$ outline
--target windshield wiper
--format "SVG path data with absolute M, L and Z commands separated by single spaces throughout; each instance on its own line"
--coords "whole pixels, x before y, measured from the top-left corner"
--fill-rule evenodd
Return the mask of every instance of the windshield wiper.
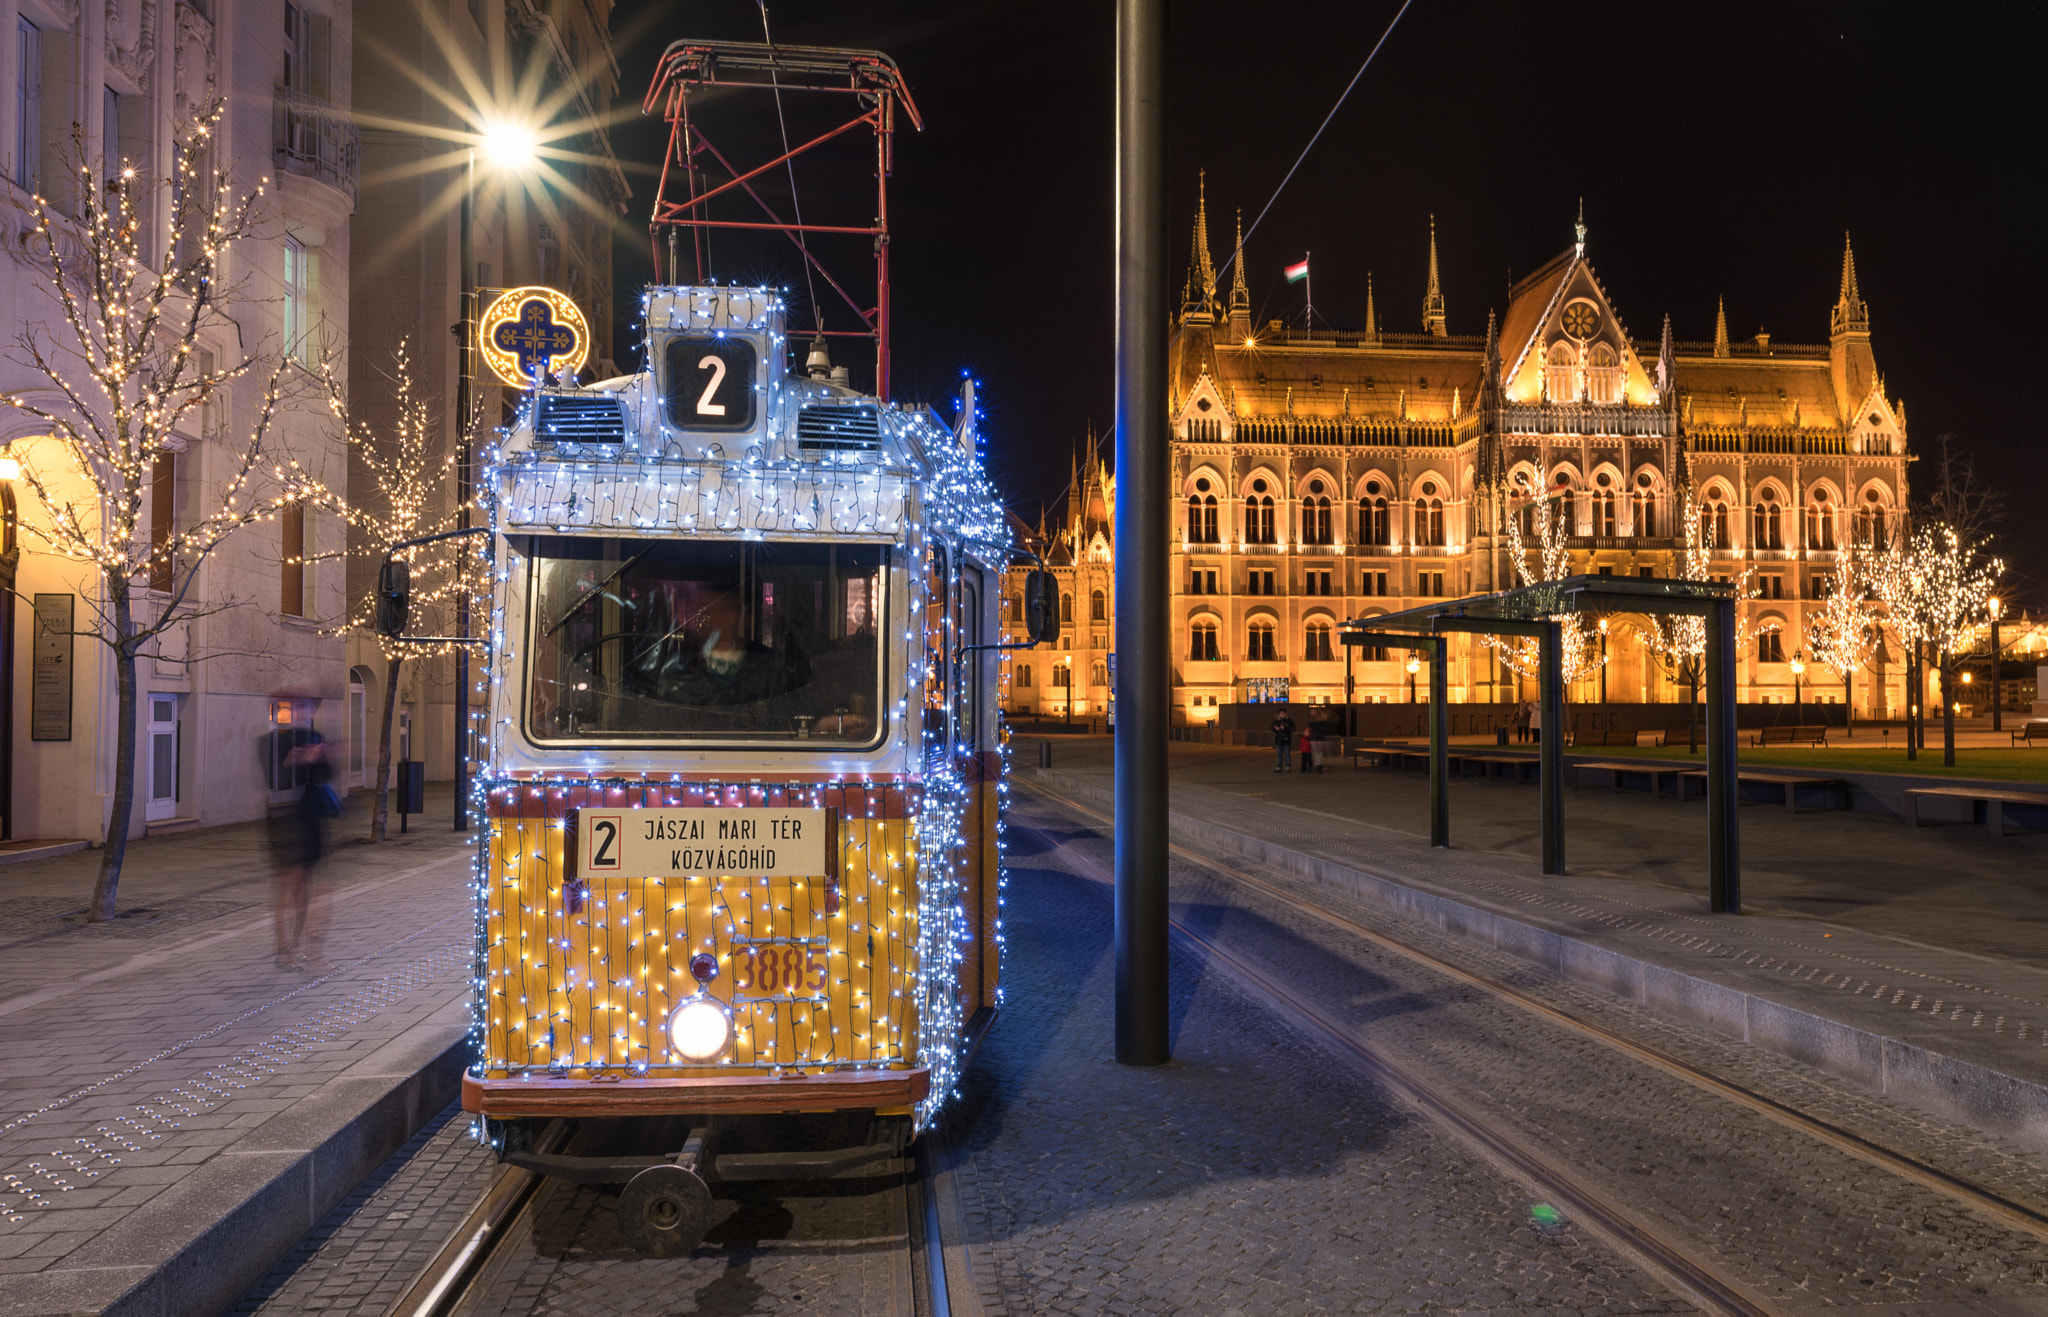
M 596 598 L 614 581 L 618 579 L 652 551 L 651 546 L 622 563 L 612 572 L 599 581 L 582 596 L 544 633 L 543 638 L 550 636 L 567 624 L 579 610 Z

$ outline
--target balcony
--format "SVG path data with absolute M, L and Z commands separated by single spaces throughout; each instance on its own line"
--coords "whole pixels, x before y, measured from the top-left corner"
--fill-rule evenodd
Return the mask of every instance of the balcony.
M 276 88 L 274 95 L 273 135 L 275 167 L 280 171 L 311 178 L 335 188 L 348 198 L 351 214 L 357 204 L 360 149 L 358 128 L 344 113 L 317 97 L 288 88 Z

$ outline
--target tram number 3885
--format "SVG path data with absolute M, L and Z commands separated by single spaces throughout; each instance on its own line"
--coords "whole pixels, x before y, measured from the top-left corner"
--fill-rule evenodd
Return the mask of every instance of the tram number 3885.
M 735 968 L 734 989 L 766 992 L 807 990 L 811 992 L 823 992 L 828 980 L 827 964 L 822 955 L 814 955 L 812 949 L 801 947 L 744 948 L 739 954 L 740 964 Z

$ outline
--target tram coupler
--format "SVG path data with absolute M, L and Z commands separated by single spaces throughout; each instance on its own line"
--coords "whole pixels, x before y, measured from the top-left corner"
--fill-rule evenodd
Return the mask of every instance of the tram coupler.
M 705 1178 L 711 1162 L 712 1123 L 693 1128 L 681 1149 L 670 1158 L 640 1170 L 625 1183 L 617 1205 L 617 1219 L 622 1238 L 640 1254 L 655 1258 L 676 1258 L 693 1250 L 702 1240 L 711 1223 L 713 1204 Z

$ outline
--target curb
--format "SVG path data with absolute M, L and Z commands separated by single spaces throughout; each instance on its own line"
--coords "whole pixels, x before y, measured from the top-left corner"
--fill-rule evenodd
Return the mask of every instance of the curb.
M 10 1277 L 0 1312 L 98 1313 L 113 1317 L 169 1317 L 225 1311 L 432 1117 L 455 1101 L 472 1046 L 466 1028 L 451 1042 L 395 1038 L 388 1046 L 400 1068 L 380 1074 L 341 1075 L 254 1130 L 238 1145 L 197 1166 L 171 1201 L 143 1208 L 103 1239 L 65 1268 Z M 337 1125 L 323 1113 L 304 1109 L 322 1098 L 355 1106 Z M 166 1256 L 138 1263 L 128 1259 L 169 1245 Z M 418 1033 L 446 1034 L 423 1024 Z
M 1844 1079 L 1921 1110 L 2011 1140 L 2034 1151 L 2048 1153 L 2048 1086 L 1957 1058 L 1583 940 L 1571 933 L 1438 894 L 1350 865 L 1296 851 L 1220 825 L 1169 812 L 1169 834 L 1204 847 L 1264 863 L 1321 886 L 1330 887 L 1453 936 L 1516 955 L 1569 980 L 1594 986 L 1664 1015 L 1732 1037 Z M 1114 809 L 1113 791 L 1069 778 L 1041 773 L 1090 803 Z

